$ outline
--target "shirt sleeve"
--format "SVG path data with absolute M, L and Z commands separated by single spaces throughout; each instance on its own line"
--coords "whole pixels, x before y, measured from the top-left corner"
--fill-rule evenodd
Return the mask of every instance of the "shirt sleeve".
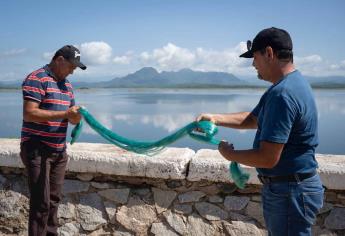
M 39 78 L 38 78 L 34 76 L 30 76 L 26 78 L 22 84 L 23 99 L 25 100 L 29 100 L 34 101 L 40 103 L 45 95 L 45 91 L 43 87 L 42 83 Z
M 251 111 L 252 112 L 250 113 L 256 117 L 258 117 L 261 107 L 261 105 L 262 104 L 258 103 L 255 108 Z
M 260 137 L 260 141 L 266 141 L 278 143 L 287 143 L 291 131 L 295 120 L 297 115 L 297 111 L 296 106 L 291 100 L 286 97 L 282 95 L 274 95 L 269 98 L 265 104 L 265 110 L 263 114 L 263 120 Z
M 71 96 L 70 107 L 75 106 L 75 99 L 73 91 L 71 89 Z

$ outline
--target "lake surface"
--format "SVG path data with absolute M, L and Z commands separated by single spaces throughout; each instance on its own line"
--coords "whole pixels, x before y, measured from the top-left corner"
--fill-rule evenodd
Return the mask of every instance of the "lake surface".
M 222 113 L 246 111 L 251 111 L 263 93 L 264 89 L 145 89 L 88 89 L 84 90 L 75 90 L 77 104 L 85 106 L 102 124 L 118 134 L 131 139 L 146 141 L 155 141 L 168 135 L 192 121 L 201 113 Z M 345 90 L 314 90 L 319 114 L 319 129 L 320 143 L 317 149 L 317 153 L 334 154 L 345 154 Z M 0 122 L 0 138 L 19 138 L 22 119 L 22 97 L 20 90 L 0 90 Z M 255 133 L 255 130 L 237 130 L 220 127 L 217 137 L 234 143 L 235 149 L 246 149 L 251 148 Z M 178 147 L 187 147 L 197 150 L 203 148 L 216 149 L 216 146 L 198 142 L 190 138 L 186 137 L 171 145 Z M 108 143 L 97 134 L 85 124 L 83 131 L 78 141 L 83 142 L 91 142 Z

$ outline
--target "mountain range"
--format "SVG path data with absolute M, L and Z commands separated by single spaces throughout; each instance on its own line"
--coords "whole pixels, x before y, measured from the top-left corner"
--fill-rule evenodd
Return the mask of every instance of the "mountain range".
M 118 77 L 108 81 L 96 82 L 86 83 L 88 82 L 74 82 L 73 85 L 76 88 L 228 88 L 251 87 L 268 87 L 269 83 L 256 79 L 258 78 L 246 79 L 247 80 L 241 79 L 230 73 L 220 72 L 208 72 L 194 71 L 190 69 L 183 69 L 175 72 L 173 71 L 165 71 L 159 72 L 155 69 L 151 67 L 145 67 L 135 72 L 122 77 Z M 306 76 L 307 79 L 313 87 L 320 88 L 345 88 L 345 76 L 314 77 Z M 0 82 L 0 88 L 20 88 L 22 81 L 17 81 L 15 82 Z

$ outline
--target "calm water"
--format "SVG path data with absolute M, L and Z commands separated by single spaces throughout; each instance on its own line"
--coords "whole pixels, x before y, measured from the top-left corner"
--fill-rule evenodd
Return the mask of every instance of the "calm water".
M 175 131 L 195 119 L 197 115 L 204 112 L 215 113 L 250 111 L 257 103 L 264 90 L 247 89 L 205 90 L 180 89 L 176 90 L 158 89 L 92 89 L 88 90 L 77 90 L 75 93 L 78 104 L 86 106 L 90 112 L 103 124 L 115 132 L 125 137 L 138 140 L 155 141 Z M 314 90 L 319 112 L 319 121 L 320 143 L 317 153 L 340 154 L 345 154 L 345 90 Z M 0 138 L 19 138 L 20 134 L 22 114 L 22 99 L 20 90 L 13 91 L 0 91 L 0 121 Z M 220 128 L 217 138 L 232 141 L 237 149 L 246 149 L 251 147 L 255 131 L 240 131 L 224 128 Z M 173 146 L 184 147 L 189 147 L 195 150 L 203 148 L 215 149 L 215 146 L 200 143 L 187 137 L 173 144 Z M 85 124 L 82 134 L 78 141 L 108 143 Z

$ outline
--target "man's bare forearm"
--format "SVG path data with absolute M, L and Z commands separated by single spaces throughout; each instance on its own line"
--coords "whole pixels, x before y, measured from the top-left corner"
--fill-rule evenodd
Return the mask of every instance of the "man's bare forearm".
M 241 113 L 221 114 L 214 114 L 214 117 L 217 125 L 227 127 L 238 129 L 255 129 L 257 128 L 257 124 L 256 119 L 250 112 L 239 112 Z
M 24 120 L 30 122 L 42 122 L 55 120 L 60 119 L 67 119 L 67 112 L 65 111 L 52 111 L 35 108 L 37 109 L 32 109 L 28 111 L 29 110 L 24 111 Z

